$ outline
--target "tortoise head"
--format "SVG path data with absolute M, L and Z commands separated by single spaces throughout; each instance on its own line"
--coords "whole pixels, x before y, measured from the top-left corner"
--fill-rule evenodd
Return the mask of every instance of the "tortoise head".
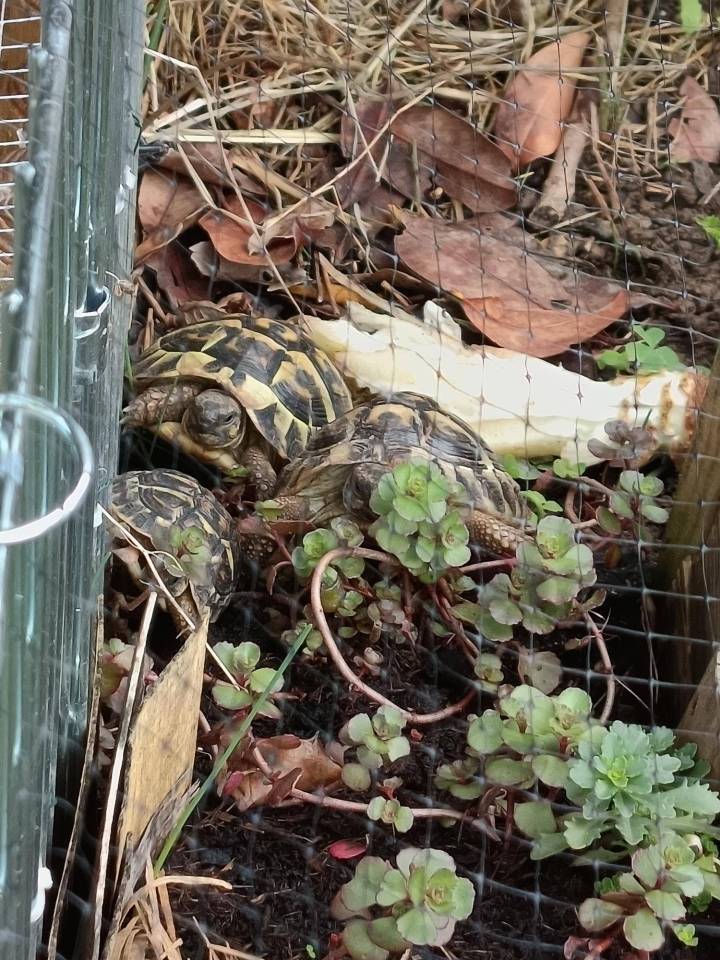
M 230 448 L 238 446 L 243 440 L 246 427 L 246 414 L 243 408 L 233 397 L 221 390 L 207 389 L 190 401 L 183 417 L 183 428 L 196 443 L 208 448 Z
M 370 509 L 369 504 L 372 493 L 377 488 L 379 480 L 390 469 L 387 464 L 374 462 L 354 464 L 344 484 L 342 495 L 344 507 L 351 516 L 372 517 L 373 513 Z

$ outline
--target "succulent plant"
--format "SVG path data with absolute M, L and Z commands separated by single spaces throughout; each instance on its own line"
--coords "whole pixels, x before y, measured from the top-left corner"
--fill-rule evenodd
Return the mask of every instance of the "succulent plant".
M 445 790 L 458 799 L 465 800 L 473 800 L 481 796 L 485 789 L 485 785 L 478 776 L 480 765 L 479 761 L 471 756 L 447 764 L 443 764 L 438 767 L 434 780 L 435 785 L 438 789 Z
M 396 799 L 387 799 L 383 797 L 376 797 L 368 803 L 367 814 L 369 819 L 385 823 L 394 826 L 397 831 L 401 833 L 409 831 L 413 827 L 414 819 L 412 811 L 399 803 Z
M 664 841 L 636 851 L 631 858 L 631 871 L 618 874 L 597 884 L 599 896 L 585 900 L 579 908 L 578 917 L 585 930 L 595 933 L 621 927 L 623 937 L 634 949 L 650 953 L 661 949 L 665 941 L 664 925 L 668 926 L 682 943 L 688 946 L 698 945 L 693 924 L 682 923 L 693 900 L 705 894 L 710 898 L 720 899 L 719 861 L 715 856 L 706 853 L 698 837 L 672 834 Z
M 378 516 L 369 531 L 381 548 L 399 559 L 402 564 L 423 582 L 434 582 L 448 569 L 462 566 L 470 560 L 469 533 L 463 519 L 468 507 L 467 496 L 460 484 L 447 478 L 434 463 L 425 461 L 403 463 L 381 477 L 370 501 L 370 507 Z
M 669 519 L 669 511 L 657 503 L 656 498 L 663 494 L 664 484 L 657 476 L 645 475 L 635 470 L 624 470 L 619 476 L 617 488 L 609 498 L 608 505 L 599 507 L 596 512 L 597 519 L 602 528 L 611 534 L 618 535 L 628 523 L 635 524 L 642 530 L 646 521 L 656 524 L 664 524 Z
M 403 849 L 396 857 L 396 868 L 382 858 L 366 857 L 358 863 L 354 878 L 342 887 L 331 904 L 331 913 L 336 919 L 348 921 L 343 932 L 343 943 L 353 960 L 386 960 L 393 953 L 402 953 L 413 945 L 443 946 L 451 940 L 457 922 L 466 919 L 472 911 L 475 898 L 474 887 L 468 879 L 457 877 L 454 860 L 442 850 L 410 848 Z
M 589 695 L 575 688 L 568 688 L 553 698 L 528 685 L 521 685 L 500 698 L 498 708 L 485 710 L 481 715 L 470 715 L 468 719 L 466 758 L 451 764 L 443 764 L 436 773 L 435 785 L 462 799 L 473 799 L 481 795 L 489 784 L 529 790 L 539 783 L 552 789 L 564 788 L 568 774 L 568 758 L 572 749 L 591 727 L 590 711 L 592 706 Z M 549 833 L 556 820 L 552 816 L 550 821 L 544 821 Z
M 238 645 L 223 641 L 214 645 L 213 652 L 234 679 L 235 683 L 216 679 L 211 692 L 214 701 L 221 708 L 235 712 L 249 708 L 269 687 L 271 696 L 282 688 L 283 681 L 275 669 L 267 667 L 257 667 L 261 657 L 261 651 L 258 645 L 252 642 L 244 642 Z M 281 713 L 275 704 L 269 701 L 259 711 L 260 715 L 273 719 L 279 719 Z
M 406 717 L 395 707 L 383 704 L 372 717 L 364 713 L 352 717 L 339 733 L 340 741 L 356 748 L 357 764 L 346 764 L 343 769 L 343 779 L 347 783 L 348 767 L 354 782 L 347 784 L 355 789 L 366 789 L 353 784 L 360 782 L 360 773 L 353 768 L 359 765 L 367 771 L 378 770 L 387 764 L 408 755 L 410 751 L 409 739 L 401 734 L 406 725 Z M 366 782 L 369 786 L 369 775 Z
M 206 533 L 199 527 L 193 526 L 184 529 L 174 528 L 170 530 L 169 539 L 170 552 L 161 552 L 157 555 L 160 566 L 165 568 L 172 577 L 185 578 L 196 583 L 207 583 L 212 572 L 211 553 Z
M 577 758 L 571 761 L 566 793 L 569 800 L 582 808 L 582 813 L 567 818 L 565 834 L 570 846 L 576 849 L 587 846 L 611 828 L 617 831 L 626 844 L 634 846 L 655 835 L 659 819 L 669 825 L 678 816 L 699 818 L 695 825 L 700 833 L 707 820 L 720 813 L 720 797 L 698 779 L 707 771 L 707 766 L 695 764 L 693 745 L 673 750 L 674 734 L 666 728 L 658 727 L 647 733 L 640 725 L 629 725 L 616 720 L 609 727 L 594 730 L 593 735 L 579 744 Z
M 303 579 L 309 579 L 317 564 L 325 554 L 339 547 L 356 547 L 362 544 L 364 537 L 358 526 L 352 521 L 343 517 L 332 519 L 329 528 L 319 528 L 304 535 L 301 545 L 293 549 L 292 560 L 297 575 Z M 357 557 L 340 558 L 331 565 L 347 579 L 353 579 L 361 576 L 364 568 L 364 561 Z
M 548 634 L 555 628 L 558 621 L 567 620 L 603 601 L 602 594 L 597 593 L 581 602 L 579 597 L 581 590 L 595 583 L 596 577 L 592 552 L 586 545 L 575 543 L 575 531 L 569 520 L 547 515 L 538 522 L 534 542 L 525 542 L 519 545 L 516 552 L 517 562 L 510 575 L 501 572 L 479 588 L 477 602 L 461 602 L 453 607 L 453 612 L 459 619 L 476 627 L 485 638 L 502 642 L 512 639 L 514 625 L 521 624 L 531 633 Z
M 131 671 L 136 649 L 135 645 L 126 643 L 118 638 L 112 638 L 103 644 L 100 654 L 100 690 L 99 694 L 101 702 L 108 705 L 113 712 L 118 713 L 122 711 L 127 694 L 128 677 Z M 153 669 L 153 660 L 145 653 L 142 667 L 143 681 L 146 686 L 155 682 L 158 678 Z
M 536 842 L 531 857 L 538 860 L 568 848 L 577 851 L 591 850 L 605 859 L 622 859 L 640 845 L 656 842 L 662 832 L 692 832 L 700 835 L 713 832 L 712 821 L 720 811 L 720 798 L 702 779 L 709 765 L 695 760 L 696 744 L 675 747 L 673 731 L 659 727 L 647 733 L 642 727 L 615 721 L 609 727 L 595 726 L 578 741 L 568 762 L 568 778 L 564 788 L 568 800 L 579 808 L 576 812 L 563 814 L 538 833 L 532 834 Z

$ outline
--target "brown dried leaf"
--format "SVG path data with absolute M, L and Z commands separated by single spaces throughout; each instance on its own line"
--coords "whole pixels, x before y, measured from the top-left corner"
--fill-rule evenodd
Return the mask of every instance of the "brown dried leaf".
M 714 163 L 720 161 L 720 116 L 715 102 L 698 81 L 690 77 L 686 77 L 679 90 L 680 94 L 686 98 L 680 116 L 672 119 L 668 129 L 673 138 L 669 148 L 672 161 L 679 163 L 696 160 Z
M 396 191 L 406 198 L 423 200 L 433 187 L 439 187 L 450 197 L 463 203 L 476 213 L 507 209 L 516 202 L 516 187 L 510 176 L 510 166 L 503 152 L 467 121 L 441 107 L 417 105 L 395 115 L 386 131 L 363 159 L 350 169 L 338 185 L 341 202 L 346 208 L 356 201 L 367 201 L 377 189 L 379 174 Z M 360 102 L 356 108 L 357 122 L 350 116 L 345 116 L 342 123 L 341 142 L 345 155 L 353 160 L 372 142 L 391 116 L 394 105 L 387 100 Z
M 206 208 L 206 202 L 194 185 L 186 178 L 150 169 L 143 174 L 138 197 L 138 214 L 145 235 L 143 240 L 138 246 L 135 253 L 136 263 L 141 263 L 148 257 L 175 239 L 188 228 L 196 223 Z
M 226 196 L 223 209 L 211 210 L 199 220 L 199 225 L 207 232 L 218 255 L 231 263 L 258 266 L 267 266 L 270 256 L 275 263 L 288 262 L 295 253 L 296 245 L 294 239 L 282 238 L 272 242 L 272 248 L 265 253 L 251 251 L 249 244 L 251 238 L 257 234 L 258 228 L 267 213 L 260 203 L 250 200 L 241 201 L 237 196 Z
M 172 309 L 175 310 L 186 301 L 191 301 L 207 295 L 208 284 L 199 274 L 193 265 L 188 251 L 179 241 L 173 241 L 147 258 L 145 264 L 155 271 L 157 285 L 164 293 Z
M 508 243 L 493 235 L 483 217 L 457 225 L 400 212 L 398 216 L 406 226 L 406 231 L 395 239 L 395 250 L 407 266 L 434 286 L 456 297 L 470 322 L 491 341 L 500 346 L 540 357 L 554 356 L 571 345 L 593 336 L 624 315 L 632 304 L 638 302 L 627 290 L 604 279 L 574 273 L 569 267 L 538 257 L 519 244 Z M 497 229 L 497 220 L 490 222 Z
M 527 62 L 526 69 L 516 75 L 508 85 L 495 117 L 494 130 L 501 149 L 518 169 L 540 157 L 552 156 L 560 144 L 562 133 L 562 123 L 571 115 L 577 82 L 568 75 L 580 66 L 591 35 L 583 31 L 566 35 L 559 41 L 550 43 L 532 55 Z
M 205 201 L 195 186 L 185 177 L 150 169 L 143 174 L 138 197 L 138 211 L 140 222 L 146 234 L 150 234 L 161 228 L 173 228 L 178 224 L 189 220 L 193 215 L 202 211 L 205 206 Z
M 248 753 L 232 758 L 230 764 L 233 771 L 243 775 L 234 778 L 232 795 L 238 807 L 242 811 L 272 802 L 280 806 L 291 789 L 295 788 L 311 792 L 340 780 L 341 767 L 328 757 L 317 737 L 309 740 L 303 740 L 293 735 L 282 735 L 258 740 L 255 745 L 272 773 L 271 780 L 259 770 Z
M 398 212 L 397 216 L 406 226 L 405 232 L 395 239 L 396 252 L 408 266 L 430 283 L 463 300 L 497 297 L 519 306 L 530 303 L 549 308 L 554 301 L 566 299 L 565 287 L 556 280 L 529 254 L 519 247 L 506 243 L 476 227 L 475 222 L 459 225 L 425 217 L 418 217 L 408 212 Z
M 406 142 L 408 151 L 415 144 L 418 156 L 418 165 L 436 187 L 440 187 L 450 197 L 461 202 L 475 213 L 491 212 L 511 208 L 517 200 L 517 188 L 511 177 L 510 165 L 502 150 L 468 122 L 444 108 L 418 105 L 398 115 L 391 125 L 392 135 Z
M 244 193 L 249 193 L 254 196 L 266 197 L 265 187 L 233 167 L 228 151 L 218 144 L 214 143 L 196 144 L 184 143 L 181 150 L 172 147 L 154 167 L 158 170 L 165 170 L 189 177 L 188 165 L 193 168 L 203 183 L 227 189 L 239 188 Z
M 596 312 L 583 312 L 579 310 L 557 308 L 545 309 L 534 306 L 528 302 L 525 307 L 511 306 L 497 298 L 462 301 L 462 308 L 469 321 L 491 341 L 500 346 L 540 358 L 557 355 L 572 344 L 579 343 L 597 334 L 622 317 L 630 307 L 630 299 L 627 291 L 620 289 L 608 303 Z

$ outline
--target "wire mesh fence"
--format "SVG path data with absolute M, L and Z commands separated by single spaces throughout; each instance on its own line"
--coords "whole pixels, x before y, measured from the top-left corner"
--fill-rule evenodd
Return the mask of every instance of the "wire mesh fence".
M 720 234 L 717 14 L 712 4 L 455 0 L 212 2 L 156 0 L 146 10 L 144 67 L 138 63 L 140 8 L 76 7 L 69 33 L 62 128 L 44 122 L 39 93 L 27 149 L 56 136 L 52 218 L 24 217 L 15 239 L 15 292 L 6 300 L 0 375 L 34 329 L 45 358 L 25 391 L 73 412 L 100 464 L 86 502 L 56 535 L 6 549 L 5 630 L 33 641 L 5 649 L 6 741 L 26 763 L 4 769 L 6 797 L 30 789 L 24 824 L 48 824 L 38 812 L 59 799 L 74 869 L 51 871 L 65 914 L 47 912 L 42 939 L 49 954 L 129 960 L 141 957 L 431 958 L 714 958 L 718 947 L 720 767 L 716 669 L 718 575 L 717 304 Z M 74 470 L 38 430 L 35 449 L 49 460 L 25 506 L 62 499 Z M 27 951 L 28 917 L 11 915 L 17 896 L 30 907 L 37 875 L 16 868 L 16 884 L 4 883 L 0 925 Z M 21 826 L 2 843 L 20 865 L 42 856 L 46 840 Z M 94 681 L 88 684 L 94 600 L 102 591 L 102 522 L 109 556 Z M 103 508 L 118 441 L 120 351 L 126 347 L 119 475 Z M 130 236 L 134 141 L 139 141 L 137 232 Z M 52 224 L 49 238 L 32 240 L 38 222 Z M 47 242 L 50 256 L 30 256 L 32 243 Z M 130 289 L 137 295 L 126 344 Z M 11 309 L 36 298 L 18 322 Z
M 105 499 L 109 480 L 115 470 L 122 361 L 128 323 L 129 297 L 114 296 L 115 276 L 128 272 L 133 211 L 133 172 L 142 46 L 143 6 L 54 2 L 40 4 L 5 0 L 0 8 L 0 85 L 3 199 L 0 247 L 4 292 L 0 330 L 0 493 L 0 672 L 2 688 L 0 719 L 0 947 L 3 957 L 29 957 L 58 933 L 43 924 L 46 905 L 52 909 L 79 803 L 94 656 L 92 631 L 102 590 L 103 544 L 95 503 Z

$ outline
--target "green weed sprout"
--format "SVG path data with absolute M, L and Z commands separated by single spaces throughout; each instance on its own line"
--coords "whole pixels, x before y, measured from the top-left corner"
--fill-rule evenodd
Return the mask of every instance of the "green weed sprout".
M 665 338 L 665 331 L 657 327 L 645 327 L 634 324 L 631 330 L 631 339 L 624 346 L 615 349 L 602 351 L 596 358 L 599 369 L 610 369 L 616 373 L 652 374 L 664 371 L 676 371 L 685 369 L 685 366 L 672 348 L 661 343 Z

